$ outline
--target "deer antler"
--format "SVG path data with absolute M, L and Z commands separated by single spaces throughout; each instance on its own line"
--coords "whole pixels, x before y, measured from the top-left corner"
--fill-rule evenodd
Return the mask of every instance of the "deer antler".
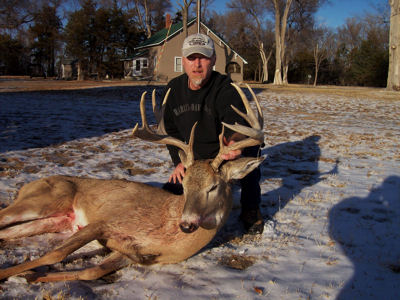
M 143 92 L 140 102 L 140 108 L 142 123 L 142 125 L 139 129 L 139 124 L 137 123 L 134 128 L 132 134 L 140 139 L 160 144 L 172 145 L 177 147 L 185 153 L 186 157 L 186 167 L 190 166 L 194 161 L 193 147 L 194 139 L 194 134 L 197 122 L 192 127 L 190 136 L 189 143 L 187 144 L 180 140 L 167 135 L 164 124 L 164 117 L 163 119 L 167 99 L 170 93 L 170 89 L 168 89 L 162 102 L 161 109 L 157 107 L 156 103 L 155 94 L 155 90 L 153 90 L 152 97 L 152 101 L 153 111 L 155 115 L 158 125 L 156 131 L 152 130 L 148 124 L 146 115 L 145 106 L 145 97 L 147 92 Z
M 263 130 L 263 114 L 260 106 L 256 96 L 250 86 L 246 84 L 246 85 L 252 96 L 256 104 L 258 112 L 258 117 L 251 108 L 247 98 L 241 88 L 233 83 L 231 83 L 233 87 L 237 90 L 241 98 L 246 109 L 246 115 L 231 104 L 232 109 L 248 122 L 251 127 L 247 127 L 236 123 L 232 125 L 222 122 L 223 126 L 222 132 L 219 136 L 220 149 L 219 152 L 212 162 L 211 165 L 214 171 L 218 171 L 219 167 L 223 161 L 222 155 L 226 154 L 231 151 L 241 149 L 248 147 L 262 144 L 264 140 Z M 224 132 L 224 127 L 227 127 L 234 131 L 242 134 L 249 137 L 234 143 L 229 146 L 225 146 L 223 142 Z

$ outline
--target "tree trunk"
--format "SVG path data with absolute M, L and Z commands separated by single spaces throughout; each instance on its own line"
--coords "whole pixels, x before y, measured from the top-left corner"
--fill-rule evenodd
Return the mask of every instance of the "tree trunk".
M 77 70 L 78 68 L 77 73 L 78 71 L 77 80 L 79 81 L 83 81 L 84 79 L 83 73 L 82 66 L 81 62 L 79 61 L 77 65 Z
M 317 85 L 318 72 L 318 68 L 316 64 L 315 69 L 315 73 L 313 86 L 316 87 Z
M 277 1 L 278 0 L 274 0 L 275 10 L 275 41 L 276 45 L 275 50 L 276 48 L 275 61 L 275 68 L 274 81 L 273 83 L 277 85 L 282 85 L 282 79 L 281 70 L 282 66 L 281 55 L 282 49 L 280 35 L 280 18 L 281 20 L 279 7 Z
M 285 85 L 289 84 L 288 83 L 288 72 L 289 64 L 289 60 L 285 59 L 285 62 L 283 66 L 283 74 L 282 83 Z
M 183 20 L 182 18 L 183 22 L 182 20 L 183 24 L 183 33 L 184 37 L 187 37 L 188 36 L 187 23 L 188 21 L 187 10 L 182 14 L 183 16 Z
M 146 32 L 147 38 L 150 38 L 152 36 L 151 27 L 151 18 L 147 3 L 147 0 L 144 0 L 145 18 L 145 22 Z
M 316 86 L 317 84 L 317 80 L 319 65 L 319 49 L 318 42 L 315 47 L 313 52 L 314 56 L 315 69 L 314 84 L 312 85 Z
M 271 50 L 268 56 L 265 53 L 264 44 L 261 42 L 259 45 L 259 51 L 262 63 L 262 79 L 260 76 L 260 80 L 263 84 L 264 83 L 268 82 L 269 77 L 268 70 L 268 62 L 272 54 L 272 52 Z
M 276 66 L 274 80 L 274 84 L 279 85 L 283 85 L 282 74 L 282 63 L 284 62 L 285 52 L 285 42 L 287 22 L 289 12 L 292 0 L 287 0 L 283 15 L 281 15 L 279 8 L 278 0 L 273 0 L 274 4 L 275 14 L 275 28 L 276 50 Z M 284 66 L 286 70 L 288 66 Z
M 400 4 L 399 0 L 390 0 L 391 11 L 390 24 L 389 54 L 389 65 L 387 85 L 387 89 L 391 90 L 400 91 Z
M 189 3 L 187 0 L 183 0 L 183 5 L 179 3 L 178 4 L 181 8 L 182 15 L 183 29 L 183 33 L 184 37 L 187 37 L 188 35 L 187 25 L 188 21 L 189 8 L 193 1 L 194 0 L 190 0 Z

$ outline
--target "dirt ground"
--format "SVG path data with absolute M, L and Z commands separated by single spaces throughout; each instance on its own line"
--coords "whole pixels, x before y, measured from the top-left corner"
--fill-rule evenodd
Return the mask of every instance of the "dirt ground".
M 31 78 L 27 76 L 0 76 L 0 92 L 15 92 L 32 91 L 55 90 L 88 89 L 87 88 L 126 86 L 149 85 L 165 85 L 167 82 L 141 81 L 117 80 L 111 80 L 95 81 L 91 80 L 81 81 L 69 81 L 63 80 L 36 78 Z M 315 87 L 308 85 L 291 84 L 284 86 L 275 86 L 271 84 L 261 84 L 249 82 L 250 86 L 254 88 L 268 89 L 275 92 L 303 92 L 310 93 L 331 94 L 344 96 L 371 97 L 378 99 L 387 99 L 400 100 L 400 92 L 390 91 L 383 88 L 357 87 L 329 86 L 319 86 Z

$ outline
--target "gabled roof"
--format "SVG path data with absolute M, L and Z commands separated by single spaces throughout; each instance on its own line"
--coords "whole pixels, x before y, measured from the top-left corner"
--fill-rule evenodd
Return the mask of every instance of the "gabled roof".
M 161 30 L 157 32 L 148 39 L 143 42 L 137 47 L 136 46 L 135 50 L 141 50 L 139 49 L 150 47 L 157 46 L 163 43 L 167 37 L 167 33 L 168 35 L 168 39 L 172 38 L 174 36 L 179 33 L 180 29 L 181 31 L 183 27 L 183 22 L 177 22 L 179 23 L 172 24 L 168 34 L 168 28 L 164 28 Z M 188 22 L 188 26 L 190 26 L 197 19 L 193 19 Z
M 141 57 L 148 54 L 149 52 L 148 48 L 143 50 L 135 53 L 134 54 L 133 56 L 121 59 L 119 60 L 122 61 L 127 61 L 132 60 L 136 58 Z
M 171 39 L 171 38 L 179 33 L 183 28 L 183 22 L 179 22 L 175 24 L 172 24 L 168 34 L 168 28 L 164 28 L 153 35 L 148 39 L 141 43 L 138 47 L 134 48 L 135 50 L 139 50 L 160 45 L 167 39 Z M 217 34 L 208 27 L 202 22 L 200 22 L 202 26 L 206 29 L 207 33 L 211 32 L 218 40 L 221 43 L 232 50 L 232 51 L 242 59 L 245 64 L 249 63 L 241 56 L 231 47 Z M 195 22 L 197 18 L 193 18 L 188 22 L 188 26 L 190 26 Z

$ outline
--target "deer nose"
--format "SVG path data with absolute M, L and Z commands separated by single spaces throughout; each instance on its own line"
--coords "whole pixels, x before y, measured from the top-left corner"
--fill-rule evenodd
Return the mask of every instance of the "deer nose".
M 192 223 L 191 223 L 184 221 L 185 222 L 181 222 L 180 225 L 179 224 L 181 230 L 185 233 L 192 233 L 198 229 L 199 225 Z

